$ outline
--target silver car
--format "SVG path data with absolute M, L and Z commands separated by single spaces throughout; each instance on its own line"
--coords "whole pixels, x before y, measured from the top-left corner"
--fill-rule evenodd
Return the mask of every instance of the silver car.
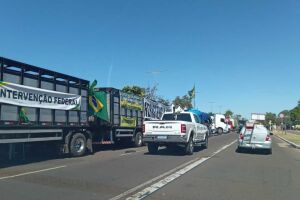
M 271 139 L 269 130 L 265 127 L 263 125 L 259 125 L 254 123 L 246 123 L 246 124 L 242 129 L 240 132 L 238 140 L 238 147 L 237 151 L 241 151 L 243 149 L 258 149 L 265 150 L 270 154 L 272 154 L 272 139 Z

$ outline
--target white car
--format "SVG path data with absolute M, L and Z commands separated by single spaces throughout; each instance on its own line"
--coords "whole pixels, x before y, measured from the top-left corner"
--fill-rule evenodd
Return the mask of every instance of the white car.
M 272 140 L 268 129 L 262 125 L 260 125 L 253 123 L 246 123 L 246 125 L 244 126 L 240 132 L 238 140 L 238 147 L 237 151 L 240 151 L 244 149 L 255 149 L 264 150 L 268 152 L 270 154 L 272 154 Z

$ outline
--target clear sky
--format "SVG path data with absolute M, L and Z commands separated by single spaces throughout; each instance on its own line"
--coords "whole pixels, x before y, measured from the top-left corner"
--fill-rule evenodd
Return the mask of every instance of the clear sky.
M 300 99 L 300 1 L 296 0 L 160 0 L 87 0 L 83 1 L 63 0 L 25 0 L 0 0 L 1 11 L 0 24 L 0 56 L 9 58 L 90 80 L 98 79 L 98 86 L 108 86 L 120 88 L 126 85 L 152 86 L 158 84 L 158 94 L 170 100 L 185 94 L 196 84 L 196 106 L 203 111 L 224 112 L 227 108 L 248 118 L 251 113 L 277 112 L 293 108 Z

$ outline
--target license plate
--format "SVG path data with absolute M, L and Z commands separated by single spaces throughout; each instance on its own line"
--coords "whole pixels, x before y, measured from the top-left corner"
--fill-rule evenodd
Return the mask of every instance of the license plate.
M 255 149 L 256 147 L 253 143 L 252 145 L 252 149 Z
M 157 139 L 167 139 L 167 136 L 157 136 Z

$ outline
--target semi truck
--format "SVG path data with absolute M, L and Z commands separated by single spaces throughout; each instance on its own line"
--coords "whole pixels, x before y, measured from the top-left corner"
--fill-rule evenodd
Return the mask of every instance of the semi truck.
M 93 152 L 93 145 L 102 144 L 117 144 L 122 141 L 132 142 L 136 146 L 141 146 L 143 143 L 142 126 L 143 121 L 149 119 L 158 119 L 169 107 L 148 99 L 131 94 L 125 93 L 118 89 L 114 88 L 96 87 L 97 83 L 95 80 L 91 85 L 89 81 L 9 59 L 0 57 L 1 80 L 0 83 L 0 152 L 9 152 L 10 159 L 14 157 L 15 148 L 24 149 L 24 145 L 39 144 L 48 144 L 55 148 L 59 152 L 69 154 L 72 156 L 81 156 L 88 152 Z

